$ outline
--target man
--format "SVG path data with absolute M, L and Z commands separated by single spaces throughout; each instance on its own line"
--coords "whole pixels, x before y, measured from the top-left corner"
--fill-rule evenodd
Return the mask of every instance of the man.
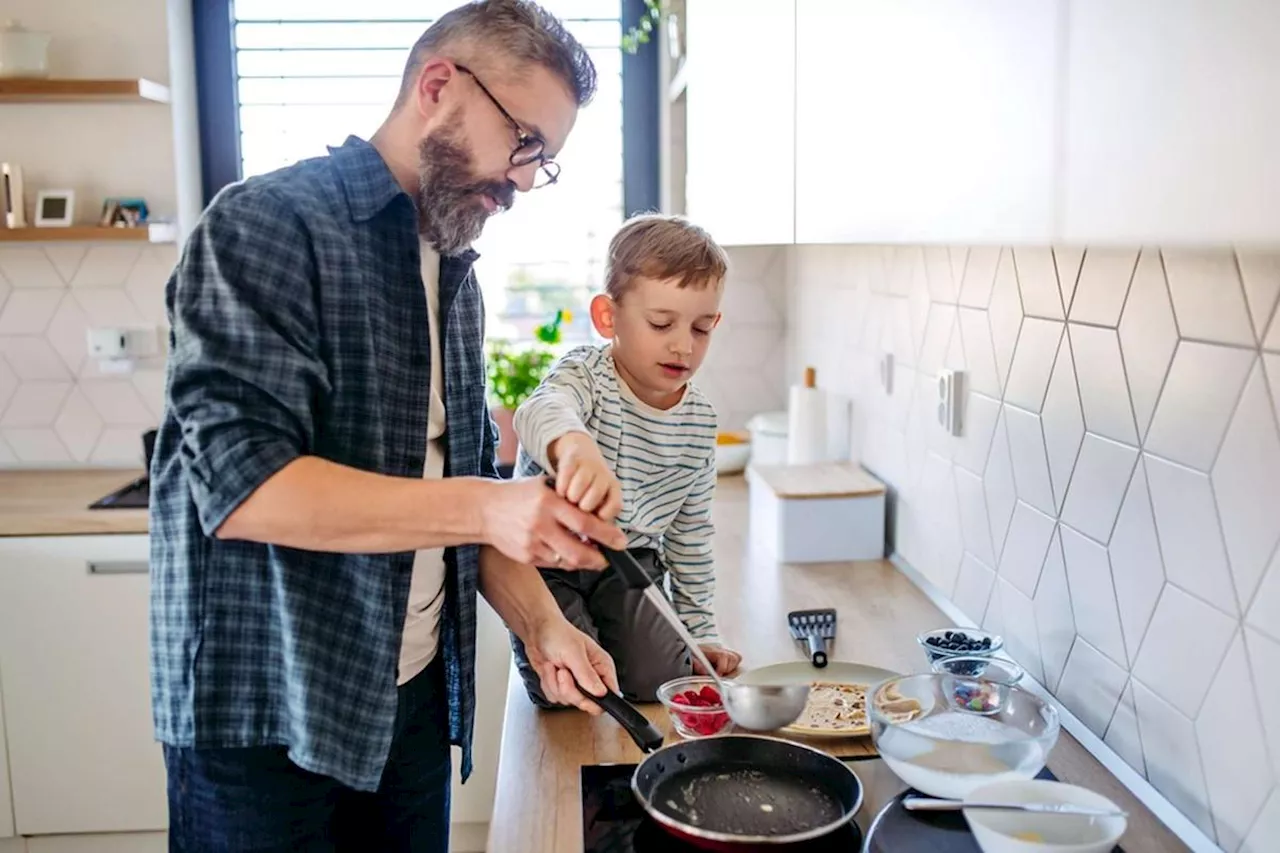
M 579 687 L 596 696 L 618 686 L 610 658 L 565 620 L 531 564 L 603 569 L 604 558 L 581 538 L 624 548 L 622 533 L 559 498 L 539 481 L 498 482 L 484 384 L 481 301 L 470 247 L 488 216 L 559 172 L 554 159 L 595 87 L 595 71 L 582 46 L 540 7 L 518 0 L 486 0 L 452 10 L 427 30 L 410 54 L 396 106 L 369 144 L 354 137 L 328 155 L 229 187 L 214 201 L 194 231 L 166 291 L 172 338 L 165 408 L 152 466 L 152 669 L 154 717 L 169 773 L 170 848 L 185 851 L 447 851 L 451 741 L 462 747 L 462 775 L 469 774 L 473 716 L 475 603 L 477 588 L 529 648 L 549 696 L 598 714 Z

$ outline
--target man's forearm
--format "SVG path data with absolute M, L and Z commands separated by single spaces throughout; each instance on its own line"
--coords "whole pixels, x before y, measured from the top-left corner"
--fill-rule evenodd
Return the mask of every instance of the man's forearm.
M 483 546 L 480 551 L 479 570 L 479 591 L 512 631 L 523 641 L 527 642 L 534 628 L 547 619 L 562 615 L 553 596 L 535 567 L 517 563 L 491 546 Z
M 248 540 L 308 550 L 347 553 L 385 553 L 477 543 L 485 539 L 481 507 L 490 482 L 477 478 L 413 479 L 374 474 L 307 455 L 294 460 L 264 482 L 226 520 L 217 531 L 218 538 Z

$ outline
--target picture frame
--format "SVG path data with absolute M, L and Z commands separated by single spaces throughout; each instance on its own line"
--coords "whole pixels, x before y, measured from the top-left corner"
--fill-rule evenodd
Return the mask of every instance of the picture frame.
M 99 224 L 102 227 L 136 228 L 145 226 L 149 220 L 149 210 L 145 199 L 139 198 L 126 198 L 108 197 L 104 202 Z
M 35 215 L 35 227 L 68 227 L 73 224 L 75 204 L 75 194 L 73 190 L 40 190 L 37 195 Z

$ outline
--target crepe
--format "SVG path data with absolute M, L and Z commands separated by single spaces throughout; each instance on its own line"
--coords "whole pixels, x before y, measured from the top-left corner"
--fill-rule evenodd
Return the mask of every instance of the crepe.
M 866 696 L 869 686 L 864 684 L 827 682 L 811 682 L 809 696 L 804 709 L 799 718 L 787 728 L 799 733 L 844 734 L 854 735 L 867 732 L 869 727 L 866 703 Z M 882 697 L 889 701 L 881 706 L 895 723 L 908 720 L 919 711 L 919 703 L 895 694 Z

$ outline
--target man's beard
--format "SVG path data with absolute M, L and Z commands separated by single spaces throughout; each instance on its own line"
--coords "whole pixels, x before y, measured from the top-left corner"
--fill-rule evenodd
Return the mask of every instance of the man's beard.
M 480 194 L 488 194 L 499 204 L 499 210 L 506 210 L 513 204 L 515 188 L 510 181 L 477 180 L 473 173 L 470 154 L 461 138 L 459 117 L 455 117 L 446 127 L 431 134 L 420 143 L 418 212 L 420 235 L 442 255 L 456 254 L 468 248 L 479 237 L 490 214 Z

